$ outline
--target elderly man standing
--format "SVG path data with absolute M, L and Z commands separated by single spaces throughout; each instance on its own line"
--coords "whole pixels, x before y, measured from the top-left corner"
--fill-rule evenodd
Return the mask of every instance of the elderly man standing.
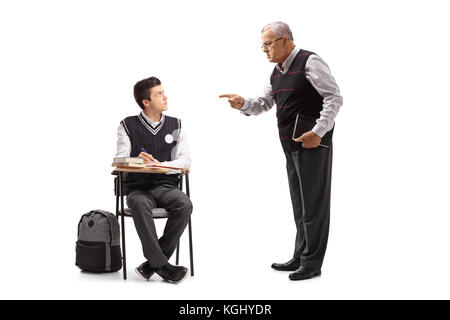
M 272 263 L 272 269 L 283 271 L 295 271 L 288 276 L 292 280 L 304 280 L 320 275 L 327 244 L 329 230 L 332 154 L 332 145 L 331 140 L 334 127 L 334 120 L 343 101 L 338 88 L 326 63 L 315 53 L 298 48 L 294 43 L 292 33 L 288 25 L 282 22 L 273 22 L 262 29 L 262 48 L 269 61 L 276 64 L 263 95 L 255 98 L 247 99 L 235 94 L 224 94 L 219 98 L 227 98 L 232 108 L 240 110 L 244 115 L 256 115 L 269 110 L 276 102 L 280 140 L 285 154 L 290 192 L 297 231 L 293 258 L 285 263 Z M 294 130 L 296 126 L 309 128 L 295 137 Z

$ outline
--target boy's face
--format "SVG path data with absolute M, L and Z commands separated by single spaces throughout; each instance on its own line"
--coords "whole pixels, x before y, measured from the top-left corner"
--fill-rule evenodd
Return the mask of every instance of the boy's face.
M 167 97 L 164 93 L 164 90 L 161 84 L 150 89 L 150 101 L 148 100 L 144 100 L 149 104 L 144 103 L 145 106 L 150 108 L 154 111 L 164 111 L 168 109 L 167 102 Z

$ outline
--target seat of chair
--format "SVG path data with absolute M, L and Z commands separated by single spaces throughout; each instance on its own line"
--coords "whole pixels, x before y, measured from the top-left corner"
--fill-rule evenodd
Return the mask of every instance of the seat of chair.
M 168 214 L 167 210 L 163 208 L 155 208 L 151 210 L 154 218 L 168 218 L 169 215 Z M 125 212 L 125 216 L 132 216 L 132 210 L 129 208 L 125 208 L 124 211 Z

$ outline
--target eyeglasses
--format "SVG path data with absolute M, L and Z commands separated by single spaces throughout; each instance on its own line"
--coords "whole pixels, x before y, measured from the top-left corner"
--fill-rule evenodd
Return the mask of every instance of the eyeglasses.
M 275 42 L 283 38 L 284 37 L 279 37 L 279 38 L 272 41 L 268 41 L 262 45 L 261 44 L 261 49 L 267 49 Z

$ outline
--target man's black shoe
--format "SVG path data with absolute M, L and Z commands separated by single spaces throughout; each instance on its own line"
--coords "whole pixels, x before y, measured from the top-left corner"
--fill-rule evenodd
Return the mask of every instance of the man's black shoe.
M 304 280 L 312 278 L 321 274 L 321 270 L 319 269 L 313 269 L 302 266 L 300 266 L 300 268 L 293 273 L 290 274 L 289 277 L 290 280 Z
M 151 277 L 156 271 L 156 269 L 151 268 L 148 262 L 149 261 L 147 261 L 143 263 L 135 269 L 136 273 L 143 279 L 145 280 L 149 280 Z
M 300 266 L 300 259 L 296 258 L 294 258 L 289 261 L 285 263 L 273 263 L 271 267 L 276 270 L 281 271 L 293 271 L 297 270 Z
M 172 265 L 169 263 L 167 263 L 156 270 L 156 273 L 160 276 L 165 280 L 174 283 L 179 283 L 185 279 L 188 274 L 188 269 L 182 266 L 176 266 Z

